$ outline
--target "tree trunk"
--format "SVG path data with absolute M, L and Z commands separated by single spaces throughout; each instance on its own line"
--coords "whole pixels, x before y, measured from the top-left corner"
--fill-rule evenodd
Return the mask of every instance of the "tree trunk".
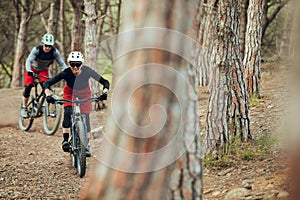
M 216 152 L 224 149 L 230 141 L 230 137 L 234 137 L 234 135 L 239 135 L 243 141 L 247 140 L 250 136 L 250 125 L 247 94 L 245 88 L 245 84 L 243 80 L 243 72 L 241 62 L 239 46 L 239 25 L 238 4 L 233 0 L 222 0 L 218 2 L 217 23 L 215 30 L 214 45 L 212 56 L 213 56 L 213 66 L 211 88 L 211 92 L 209 100 L 206 128 L 206 137 L 207 145 L 205 151 Z
M 28 27 L 29 20 L 31 16 L 31 1 L 29 0 L 21 0 L 23 1 L 18 1 L 16 10 L 19 9 L 21 10 L 21 15 L 19 29 L 17 34 L 16 47 L 15 53 L 13 70 L 12 87 L 14 88 L 22 86 L 22 73 L 24 68 L 23 68 L 25 61 L 25 55 L 24 55 L 26 44 L 26 38 Z M 20 3 L 21 4 L 23 5 L 21 7 Z
M 199 77 L 200 82 L 200 86 L 208 86 L 210 85 L 212 65 L 211 67 L 211 59 L 213 44 L 213 36 L 214 32 L 213 31 L 213 27 L 215 27 L 216 21 L 216 9 L 215 5 L 217 1 L 218 0 L 209 0 L 205 5 L 206 9 L 205 9 L 207 14 L 205 18 L 206 19 L 201 20 L 203 21 L 204 31 L 202 44 L 201 55 L 199 56 L 200 70 L 199 72 L 200 78 Z
M 72 29 L 72 36 L 71 47 L 70 51 L 82 51 L 82 30 L 83 24 L 82 19 L 83 5 L 83 1 L 81 0 L 70 0 L 73 10 Z
M 57 32 L 58 28 L 58 24 L 60 8 L 60 0 L 53 0 L 51 4 L 49 17 L 47 25 L 48 24 L 46 28 L 47 32 L 53 35 L 56 41 L 58 40 L 57 36 L 58 36 Z M 51 68 L 49 69 L 51 77 L 52 76 L 57 75 L 59 71 L 57 65 L 53 64 Z M 60 49 L 58 50 L 62 50 L 64 49 Z
M 111 100 L 113 106 L 112 113 L 106 128 L 109 134 L 105 134 L 107 140 L 102 142 L 102 149 L 97 158 L 105 165 L 99 165 L 82 191 L 80 197 L 82 199 L 123 199 L 202 199 L 202 156 L 201 152 L 197 90 L 198 86 L 195 67 L 190 64 L 195 62 L 192 57 L 196 43 L 188 37 L 184 38 L 178 31 L 194 38 L 193 25 L 193 9 L 197 8 L 193 1 L 166 1 L 152 0 L 144 1 L 136 0 L 124 2 L 124 30 L 142 27 L 161 27 L 159 28 L 146 28 L 122 33 L 117 39 L 116 60 L 114 60 L 115 74 L 114 94 Z M 180 56 L 185 56 L 189 57 L 184 59 Z M 177 30 L 172 32 L 168 29 Z M 147 48 L 150 44 L 151 49 Z M 172 164 L 176 161 L 176 165 Z
M 100 20 L 97 21 L 98 25 L 96 26 L 98 27 L 97 32 L 97 40 L 100 45 L 103 34 L 103 29 L 106 16 L 109 5 L 109 1 L 107 0 L 105 0 L 103 3 L 103 8 L 100 9 L 100 16 L 101 16 Z M 99 52 L 99 49 L 98 50 Z
M 96 19 L 95 4 L 95 0 L 86 0 L 84 1 L 85 15 L 85 19 L 84 17 L 85 25 L 85 39 L 84 37 L 85 45 L 85 64 L 90 67 L 96 71 L 98 71 L 97 68 L 97 48 L 96 27 Z M 100 94 L 99 83 L 96 81 L 91 79 L 90 81 L 91 91 L 92 89 L 92 94 L 97 94 L 98 95 Z
M 58 22 L 59 18 L 60 6 L 60 0 L 53 0 L 51 4 L 49 17 L 48 20 L 48 26 L 46 28 L 47 32 L 51 34 L 56 38 L 57 38 Z
M 60 31 L 60 41 L 59 46 L 61 51 L 60 52 L 63 59 L 66 60 L 66 52 L 70 51 L 70 49 L 66 47 L 69 46 L 65 44 L 66 25 L 65 8 L 65 1 L 61 0 L 60 3 L 60 11 L 59 15 L 60 21 L 61 22 L 59 27 Z
M 249 0 L 248 16 L 248 20 L 246 32 L 246 36 L 245 53 L 243 62 L 245 67 L 245 72 L 246 88 L 250 97 L 254 96 L 260 98 L 260 79 L 261 53 L 262 28 L 262 23 L 261 25 L 262 20 L 263 10 L 263 0 Z

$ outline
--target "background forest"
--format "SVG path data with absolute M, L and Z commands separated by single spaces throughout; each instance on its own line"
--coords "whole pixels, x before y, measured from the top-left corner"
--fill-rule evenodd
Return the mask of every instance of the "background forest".
M 50 0 L 6 0 L 0 2 L 1 43 L 0 54 L 0 88 L 18 89 L 23 87 L 24 62 L 32 48 L 40 43 L 43 34 L 50 33 L 56 38 L 55 47 L 59 49 L 64 60 L 72 49 L 82 51 L 85 56 L 85 64 L 99 72 L 112 82 L 111 94 L 112 112 L 118 111 L 107 117 L 108 122 L 106 127 L 114 144 L 127 151 L 147 153 L 161 148 L 179 132 L 176 151 L 168 149 L 160 153 L 158 157 L 131 157 L 108 146 L 103 145 L 103 152 L 111 152 L 106 161 L 111 168 L 101 165 L 88 180 L 80 192 L 80 199 L 203 199 L 204 166 L 228 167 L 226 154 L 236 153 L 245 146 L 261 142 L 261 138 L 255 138 L 252 129 L 259 133 L 262 126 L 257 126 L 257 119 L 251 118 L 260 115 L 252 108 L 268 100 L 261 93 L 262 66 L 274 68 L 274 63 L 290 63 L 295 60 L 297 49 L 297 24 L 296 1 L 288 0 L 167 0 Z M 147 133 L 158 130 L 156 135 L 146 139 L 120 133 L 141 134 Z M 105 41 L 117 35 L 116 46 L 103 46 Z M 242 156 L 244 160 L 252 160 L 251 149 Z M 59 68 L 55 63 L 51 70 L 52 75 L 59 73 Z M 91 82 L 93 93 L 99 93 L 99 88 Z M 169 117 L 159 129 L 155 129 L 160 125 L 166 113 Z M 134 73 L 125 81 L 121 78 L 130 72 Z M 199 101 L 206 110 L 200 114 Z M 163 105 L 164 113 L 158 108 L 152 105 Z M 138 49 L 138 44 L 145 44 L 145 49 Z M 114 57 L 117 51 L 124 53 L 119 57 Z M 162 64 L 150 67 L 149 63 Z M 201 102 L 203 95 L 207 99 Z M 143 81 L 148 82 L 141 87 Z M 127 117 L 128 112 L 133 115 Z M 152 85 L 148 83 L 160 83 Z M 127 97 L 131 100 L 125 101 Z
M 95 32 L 94 39 L 98 44 L 102 41 L 119 33 L 120 27 L 122 23 L 122 0 L 76 1 L 77 0 L 63 1 L 42 1 L 23 1 L 19 0 L 9 1 L 0 1 L 1 29 L 1 39 L 2 37 L 0 60 L 1 67 L 0 76 L 0 88 L 7 87 L 21 87 L 22 77 L 25 60 L 32 48 L 39 43 L 43 34 L 48 32 L 54 35 L 56 39 L 56 45 L 65 59 L 71 50 L 77 49 L 84 52 L 87 39 L 85 35 L 86 25 L 88 17 L 94 18 Z M 264 0 L 265 6 L 263 14 L 262 47 L 262 61 L 275 60 L 291 54 L 292 49 L 285 49 L 294 41 L 290 34 L 293 26 L 293 6 L 287 4 L 288 0 Z M 246 20 L 245 12 L 250 0 L 242 1 L 240 12 L 241 17 L 241 26 L 240 30 L 245 32 Z M 204 2 L 202 16 L 199 16 L 200 22 L 198 29 L 204 31 L 205 23 L 208 8 L 210 1 Z M 84 10 L 84 3 L 92 5 L 91 11 Z M 95 48 L 99 55 L 101 52 L 100 47 Z M 102 63 L 101 56 L 98 56 L 99 63 Z M 199 42 L 204 43 L 203 39 L 199 38 Z M 14 72 L 16 81 L 13 83 Z M 90 17 L 86 12 L 91 12 Z M 244 44 L 242 37 L 241 44 Z M 53 73 L 57 72 L 55 68 Z

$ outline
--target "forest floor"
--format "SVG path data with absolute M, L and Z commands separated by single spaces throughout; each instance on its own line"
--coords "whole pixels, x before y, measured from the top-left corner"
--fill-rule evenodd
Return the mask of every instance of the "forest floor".
M 61 142 L 62 138 L 61 131 L 51 136 L 44 134 L 42 130 L 42 118 L 35 120 L 32 128 L 27 132 L 21 131 L 18 127 L 17 117 L 22 89 L 0 89 L 0 96 L 0 199 L 77 199 L 81 187 L 83 187 L 97 161 L 92 157 L 87 159 L 87 175 L 83 178 L 79 178 L 76 171 L 71 165 L 70 156 L 61 150 Z M 204 164 L 204 173 L 203 180 L 204 186 L 203 199 L 289 199 L 289 192 L 287 175 L 288 167 L 284 149 L 278 142 L 271 145 L 267 142 L 260 145 L 269 147 L 260 153 L 252 152 L 243 152 L 243 156 L 232 156 L 217 162 L 209 161 Z M 287 93 L 286 87 L 288 66 L 270 63 L 264 67 L 262 72 L 261 89 L 262 98 L 251 104 L 251 130 L 254 141 L 263 138 L 272 138 L 279 134 L 284 116 L 285 97 Z M 208 95 L 202 87 L 200 95 L 201 124 L 204 124 Z M 100 110 L 100 115 L 107 116 L 108 109 Z M 101 125 L 105 126 L 105 120 Z

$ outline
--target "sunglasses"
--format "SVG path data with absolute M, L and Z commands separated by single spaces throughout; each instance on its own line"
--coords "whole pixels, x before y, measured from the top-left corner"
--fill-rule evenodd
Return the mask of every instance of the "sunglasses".
M 52 45 L 43 45 L 48 48 L 52 48 Z
M 79 68 L 82 64 L 81 62 L 70 62 L 70 65 L 73 69 L 75 67 Z

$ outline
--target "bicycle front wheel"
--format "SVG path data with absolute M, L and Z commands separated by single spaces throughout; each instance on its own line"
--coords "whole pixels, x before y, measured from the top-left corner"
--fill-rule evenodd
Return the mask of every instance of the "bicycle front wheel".
M 45 110 L 44 108 L 43 124 L 43 128 L 45 133 L 49 135 L 53 135 L 57 130 L 59 126 L 61 120 L 62 112 L 62 105 L 58 104 L 52 104 L 46 103 Z
M 21 113 L 22 104 L 22 102 L 19 110 L 18 119 L 19 128 L 24 131 L 28 131 L 31 127 L 33 123 L 34 119 L 34 107 L 33 102 L 32 100 L 30 104 L 29 102 L 27 109 L 28 115 L 28 117 L 23 117 Z
M 84 126 L 83 121 L 77 121 L 75 127 L 77 133 L 76 142 L 77 149 L 76 153 L 77 163 L 77 168 L 78 174 L 80 178 L 84 177 L 86 172 L 86 149 L 83 140 L 78 136 L 82 135 L 86 135 Z

